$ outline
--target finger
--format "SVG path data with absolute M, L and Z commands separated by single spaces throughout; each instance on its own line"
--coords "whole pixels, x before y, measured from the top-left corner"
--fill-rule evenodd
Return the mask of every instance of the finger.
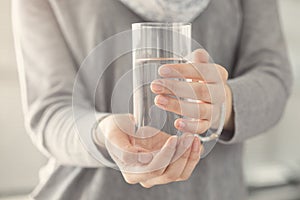
M 113 120 L 109 120 L 114 124 L 108 124 L 104 127 L 106 130 L 105 140 L 106 146 L 110 154 L 114 155 L 115 161 L 118 160 L 119 164 L 122 164 L 123 167 L 132 165 L 137 164 L 145 164 L 149 163 L 152 159 L 152 153 L 147 152 L 148 150 L 139 145 L 136 145 L 140 139 L 134 137 L 139 137 L 143 136 L 144 137 L 156 134 L 156 132 L 161 132 L 155 129 L 150 127 L 146 127 L 141 131 L 137 131 L 138 134 L 133 134 L 135 133 L 134 128 L 134 120 L 132 115 L 125 114 L 123 115 L 115 115 L 111 116 Z M 160 134 L 161 137 L 168 134 Z M 141 135 L 140 133 L 144 133 Z
M 141 147 L 137 146 L 132 146 L 132 144 L 128 144 L 128 142 L 124 142 L 120 141 L 123 139 L 120 139 L 117 144 L 112 141 L 107 140 L 106 145 L 106 147 L 112 158 L 118 165 L 120 169 L 121 170 L 125 170 L 126 167 L 141 164 L 146 164 L 150 162 L 152 160 L 153 156 L 151 152 L 147 152 L 147 150 Z
M 172 95 L 178 97 L 186 98 L 190 99 L 199 100 L 207 102 L 211 102 L 211 99 L 210 90 L 213 90 L 214 85 L 212 84 L 208 84 L 204 82 L 191 82 L 181 81 L 169 79 L 157 79 L 159 80 L 154 80 L 151 84 L 151 89 L 155 94 L 159 94 Z
M 209 55 L 207 51 L 203 49 L 198 49 L 194 51 L 193 52 L 193 61 L 196 63 L 208 63 L 209 61 Z
M 175 120 L 174 125 L 177 129 L 183 132 L 189 132 L 195 134 L 199 134 L 203 133 L 209 129 L 210 125 L 211 124 L 209 120 L 205 120 L 191 119 L 185 119 L 182 118 Z
M 207 82 L 220 83 L 224 82 L 227 80 L 228 76 L 226 69 L 221 66 L 216 64 L 196 63 L 185 63 L 181 64 L 166 64 L 161 66 L 158 71 L 160 76 L 164 77 L 165 78 L 174 78 L 199 80 Z
M 139 168 L 132 168 L 135 170 L 123 171 L 122 173 L 126 181 L 131 184 L 141 182 L 161 175 L 164 171 L 171 161 L 176 150 L 177 140 L 178 136 L 171 136 L 161 150 L 157 153 L 149 164 L 142 166 Z
M 156 105 L 161 108 L 167 111 L 168 111 L 191 118 L 198 119 L 203 119 L 210 120 L 212 115 L 212 104 L 205 103 L 201 102 L 195 103 L 197 102 L 191 102 L 180 100 L 177 99 L 169 96 L 163 95 L 157 95 L 154 100 L 155 104 Z
M 131 141 L 131 137 L 126 133 L 121 130 L 122 129 L 116 128 L 110 129 L 110 128 L 109 124 L 107 127 L 104 128 L 109 129 L 109 130 L 105 136 L 105 144 L 108 151 L 112 156 L 113 154 L 113 159 L 116 161 L 115 157 L 116 158 L 121 162 L 124 164 L 128 165 L 132 165 L 140 162 L 144 164 L 150 162 L 152 158 L 152 154 L 151 153 L 147 153 L 147 150 L 139 146 L 134 146 Z M 132 128 L 130 123 L 129 122 L 129 117 L 124 115 L 125 116 L 119 116 L 115 118 L 115 119 L 119 121 L 119 127 L 123 126 L 123 129 L 129 130 Z M 146 152 L 141 155 L 137 156 L 138 151 L 139 152 Z M 121 123 L 121 119 L 125 120 Z M 116 123 L 116 121 L 113 122 Z
M 124 134 L 123 132 L 114 130 L 114 131 L 111 132 L 117 132 L 115 133 L 111 133 L 105 141 L 105 145 L 107 149 L 110 154 L 116 156 L 118 160 L 123 161 L 121 162 L 131 164 L 136 162 L 137 161 L 137 157 L 136 154 L 138 151 L 136 148 L 132 147 L 132 145 L 128 136 L 129 135 Z
M 146 170 L 149 172 L 156 170 L 163 169 L 164 169 L 164 167 L 168 166 L 176 150 L 176 148 L 178 137 L 176 136 L 171 136 L 163 147 L 154 157 L 150 163 L 146 166 Z
M 193 172 L 200 159 L 201 151 L 202 147 L 200 141 L 198 137 L 195 137 L 191 148 L 189 148 L 190 152 L 189 156 L 186 162 L 185 163 L 184 168 L 182 171 L 180 177 L 175 181 L 183 181 L 189 179 Z M 156 180 L 154 183 L 152 178 L 152 180 L 146 181 L 140 183 L 141 185 L 148 188 L 153 186 L 154 185 L 165 184 L 170 182 L 174 182 L 174 180 L 165 180 L 165 182 L 161 182 L 160 180 Z
M 191 146 L 195 137 L 191 134 L 185 134 L 181 139 L 179 143 L 176 152 L 177 153 L 173 156 L 177 158 L 176 159 L 172 161 L 172 162 L 166 169 L 161 176 L 160 176 L 147 180 L 141 183 L 145 187 L 151 187 L 155 185 L 167 184 L 168 183 L 173 182 L 179 179 L 184 170 L 186 164 L 190 155 L 191 150 Z
M 195 137 L 191 148 L 191 152 L 187 162 L 183 171 L 180 177 L 179 181 L 186 180 L 190 177 L 193 171 L 198 163 L 200 159 L 201 151 L 201 146 L 202 148 L 199 137 Z

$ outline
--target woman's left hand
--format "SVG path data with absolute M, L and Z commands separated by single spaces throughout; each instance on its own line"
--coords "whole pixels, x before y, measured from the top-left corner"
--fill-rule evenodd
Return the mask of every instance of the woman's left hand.
M 155 99 L 155 104 L 162 109 L 184 116 L 185 118 L 178 119 L 174 122 L 174 126 L 179 130 L 185 132 L 201 134 L 207 130 L 211 123 L 212 114 L 212 109 L 215 103 L 226 102 L 226 108 L 225 129 L 232 129 L 233 125 L 232 114 L 232 96 L 231 91 L 226 83 L 228 76 L 228 74 L 225 68 L 219 65 L 209 63 L 209 54 L 204 50 L 196 50 L 194 53 L 194 63 L 174 64 L 165 64 L 159 68 L 159 73 L 162 79 L 154 80 L 151 84 L 151 91 L 157 95 Z M 184 100 L 183 98 L 197 100 L 192 102 Z M 189 79 L 193 81 L 181 81 L 177 79 Z

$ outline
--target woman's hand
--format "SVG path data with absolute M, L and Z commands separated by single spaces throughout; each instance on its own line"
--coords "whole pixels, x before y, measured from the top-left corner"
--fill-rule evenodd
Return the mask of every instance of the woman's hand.
M 143 136 L 146 138 L 139 138 L 134 135 L 134 122 L 131 115 L 124 114 L 122 115 L 112 115 L 102 120 L 99 125 L 99 129 L 102 133 L 97 135 L 98 144 L 105 144 L 106 147 L 112 158 L 116 163 L 120 169 L 126 182 L 133 184 L 139 183 L 143 186 L 148 188 L 156 185 L 165 184 L 171 182 L 185 180 L 189 178 L 200 158 L 201 144 L 198 137 L 196 137 L 191 134 L 185 134 L 180 137 L 170 135 L 150 127 L 143 127 Z
M 159 73 L 162 79 L 154 80 L 151 84 L 151 91 L 157 95 L 155 99 L 155 104 L 162 109 L 184 116 L 185 118 L 178 119 L 174 122 L 174 126 L 179 130 L 184 132 L 197 133 L 199 134 L 205 132 L 210 127 L 212 116 L 214 115 L 213 110 L 213 106 L 226 101 L 226 110 L 225 129 L 232 129 L 233 125 L 232 114 L 232 97 L 230 89 L 226 83 L 228 76 L 226 69 L 220 65 L 208 63 L 209 61 L 209 54 L 204 50 L 196 50 L 194 53 L 194 63 L 176 64 L 168 64 L 164 65 L 159 68 Z M 197 100 L 193 102 L 185 100 L 183 98 Z M 188 79 L 192 81 L 181 81 L 177 79 Z

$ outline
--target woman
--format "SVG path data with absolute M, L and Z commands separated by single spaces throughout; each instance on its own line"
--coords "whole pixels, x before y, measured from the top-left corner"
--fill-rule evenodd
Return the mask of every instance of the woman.
M 31 196 L 35 199 L 152 199 L 221 199 L 240 200 L 246 198 L 246 192 L 242 174 L 242 154 L 243 142 L 249 138 L 261 133 L 276 124 L 283 112 L 292 84 L 290 67 L 280 26 L 276 0 L 245 0 L 217 1 L 193 0 L 167 3 L 163 0 L 144 3 L 140 1 L 96 0 L 86 1 L 26 0 L 15 0 L 13 5 L 15 34 L 26 127 L 35 144 L 49 159 L 48 166 L 42 170 L 40 183 Z M 206 158 L 198 162 L 201 146 L 198 139 L 193 137 L 188 150 L 184 158 L 171 164 L 159 173 L 134 176 L 114 170 L 95 160 L 83 147 L 74 128 L 75 124 L 72 114 L 72 92 L 76 74 L 83 60 L 96 45 L 111 36 L 130 28 L 132 23 L 147 21 L 191 21 L 193 26 L 193 38 L 205 47 L 219 67 L 220 72 L 226 69 L 229 75 L 229 81 L 224 72 L 222 77 L 226 83 L 226 99 L 227 111 L 225 128 L 218 143 Z M 111 116 L 105 117 L 111 112 L 109 104 L 113 86 L 121 75 L 128 71 L 131 64 L 127 57 L 121 62 L 113 63 L 97 91 L 99 95 L 96 104 L 99 122 L 95 140 L 104 153 L 102 135 L 110 136 L 118 131 Z M 205 62 L 206 52 L 198 52 L 199 63 Z M 88 83 L 82 85 L 84 92 L 91 92 Z M 168 101 L 163 109 L 174 111 Z M 160 94 L 152 84 L 152 91 L 163 97 L 166 93 Z M 186 128 L 193 129 L 191 124 L 186 121 Z M 168 138 L 167 142 L 172 147 L 172 139 Z M 118 119 L 125 116 L 112 115 Z M 183 128 L 178 121 L 177 128 Z M 181 73 L 189 73 L 189 68 Z M 85 96 L 87 102 L 93 100 Z M 140 183 L 132 185 L 127 183 Z M 91 123 L 89 129 L 93 128 Z

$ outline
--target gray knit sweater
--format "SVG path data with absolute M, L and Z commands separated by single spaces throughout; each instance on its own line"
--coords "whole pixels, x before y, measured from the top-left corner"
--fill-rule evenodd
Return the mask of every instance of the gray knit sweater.
M 15 34 L 24 111 L 27 130 L 34 143 L 49 159 L 48 166 L 41 171 L 41 182 L 32 195 L 37 200 L 112 200 L 116 199 L 129 200 L 183 200 L 243 200 L 246 195 L 242 167 L 243 145 L 244 141 L 263 132 L 277 123 L 281 116 L 290 92 L 292 81 L 291 71 L 280 26 L 276 0 L 212 0 L 207 9 L 193 21 L 193 38 L 203 45 L 217 63 L 227 68 L 231 77 L 227 84 L 232 88 L 235 130 L 233 133 L 222 133 L 222 138 L 209 155 L 199 163 L 189 180 L 146 189 L 138 185 L 129 185 L 124 181 L 120 172 L 106 167 L 94 159 L 81 144 L 75 131 L 72 113 L 72 91 L 75 77 L 81 63 L 88 54 L 98 43 L 119 32 L 130 29 L 132 23 L 144 21 L 119 1 L 115 0 L 13 0 Z M 131 68 L 130 58 L 125 55 L 116 62 L 112 63 L 97 90 L 96 108 L 99 116 L 110 112 L 110 98 L 114 84 L 125 73 Z M 82 85 L 82 93 L 92 93 L 87 76 Z M 86 96 L 85 101 L 93 101 Z

